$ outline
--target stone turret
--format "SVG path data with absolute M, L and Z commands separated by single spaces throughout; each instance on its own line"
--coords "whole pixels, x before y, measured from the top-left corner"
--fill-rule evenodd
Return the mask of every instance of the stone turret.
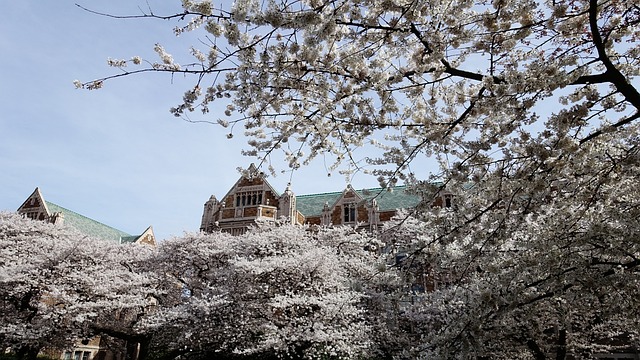
M 62 212 L 56 212 L 51 216 L 49 221 L 54 224 L 59 226 L 63 226 L 64 224 L 64 213 Z
M 321 217 L 321 224 L 324 226 L 330 226 L 331 224 L 331 209 L 328 203 L 329 202 L 325 202 L 322 212 Z
M 374 197 L 371 201 L 371 203 L 369 209 L 369 216 L 370 230 L 373 231 L 377 230 L 380 223 L 379 208 L 379 206 L 377 201 Z
M 297 219 L 296 218 L 297 209 L 296 208 L 296 198 L 290 187 L 292 186 L 289 182 L 285 191 L 280 197 L 279 202 L 278 217 L 283 217 L 287 219 L 291 224 L 295 224 Z
M 200 229 L 202 231 L 210 231 L 214 224 L 216 220 L 215 215 L 218 210 L 220 205 L 219 202 L 213 194 L 208 201 L 204 205 L 204 209 Z

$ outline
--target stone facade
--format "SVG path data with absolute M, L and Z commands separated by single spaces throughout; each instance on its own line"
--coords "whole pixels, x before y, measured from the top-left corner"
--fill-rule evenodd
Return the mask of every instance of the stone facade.
M 252 164 L 245 175 L 241 177 L 227 193 L 219 201 L 213 194 L 205 204 L 200 229 L 201 231 L 210 232 L 218 230 L 227 232 L 237 235 L 244 233 L 249 226 L 260 220 L 273 221 L 280 218 L 285 218 L 295 224 L 302 223 L 304 218 L 296 210 L 296 198 L 288 187 L 283 194 L 279 194 L 266 180 L 265 175 L 257 170 Z
M 257 221 L 273 221 L 277 219 L 283 219 L 293 224 L 306 224 L 318 226 L 348 225 L 360 228 L 365 228 L 375 231 L 384 223 L 396 215 L 399 209 L 409 209 L 418 205 L 421 201 L 420 197 L 411 193 L 403 186 L 386 189 L 379 188 L 357 190 L 349 184 L 343 191 L 295 196 L 290 183 L 282 194 L 275 190 L 268 182 L 265 175 L 252 164 L 226 194 L 219 201 L 214 194 L 205 204 L 200 229 L 204 232 L 223 231 L 237 235 L 243 233 Z M 436 199 L 433 205 L 450 207 L 452 198 L 449 193 Z

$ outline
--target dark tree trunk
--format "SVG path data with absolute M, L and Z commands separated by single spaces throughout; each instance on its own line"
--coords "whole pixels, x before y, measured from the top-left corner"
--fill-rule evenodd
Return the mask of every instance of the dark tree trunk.
M 137 360 L 146 360 L 149 354 L 151 338 L 144 338 L 140 340 L 139 345 L 138 356 Z
M 127 341 L 126 343 L 125 352 L 125 360 L 136 360 L 140 359 L 139 354 L 138 347 L 139 349 L 139 344 L 140 343 L 136 342 Z
M 556 360 L 564 360 L 566 357 L 566 336 L 567 334 L 565 329 L 559 331 L 557 344 L 558 346 L 556 354 Z
M 536 360 L 546 360 L 546 357 L 539 346 L 538 345 L 533 339 L 531 339 L 527 341 L 527 346 L 532 352 Z
M 16 358 L 19 360 L 36 360 L 40 349 L 39 347 L 29 346 L 25 347 L 22 347 L 16 351 Z

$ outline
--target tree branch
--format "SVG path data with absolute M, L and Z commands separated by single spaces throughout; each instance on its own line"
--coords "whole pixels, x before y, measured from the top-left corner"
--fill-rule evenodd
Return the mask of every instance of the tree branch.
M 598 54 L 600 60 L 606 68 L 606 73 L 601 75 L 608 75 L 608 79 L 625 98 L 628 101 L 638 110 L 640 111 L 640 93 L 629 83 L 625 77 L 616 67 L 611 61 L 606 51 L 605 43 L 602 38 L 598 26 L 598 0 L 589 0 L 589 24 L 593 42 Z

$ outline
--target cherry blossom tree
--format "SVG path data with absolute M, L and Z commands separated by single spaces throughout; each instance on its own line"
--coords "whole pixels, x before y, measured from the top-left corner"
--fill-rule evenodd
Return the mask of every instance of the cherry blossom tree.
M 402 308 L 398 321 L 406 323 L 410 356 L 535 358 L 585 356 L 614 349 L 616 344 L 636 345 L 637 339 L 639 241 L 637 215 L 639 201 L 637 193 L 640 96 L 637 85 L 639 68 L 640 4 L 637 0 L 497 0 L 453 1 L 323 0 L 263 2 L 239 0 L 229 7 L 218 7 L 212 1 L 184 1 L 181 14 L 158 15 L 152 12 L 131 17 L 152 17 L 179 21 L 175 32 L 200 31 L 202 44 L 189 50 L 191 58 L 172 55 L 159 44 L 154 47 L 160 59 L 110 60 L 122 72 L 76 86 L 93 89 L 102 86 L 106 80 L 143 72 L 194 74 L 194 85 L 172 111 L 178 117 L 223 106 L 226 117 L 217 121 L 233 135 L 241 126 L 250 140 L 246 153 L 268 163 L 277 150 L 284 152 L 289 168 L 296 169 L 320 155 L 334 158 L 329 171 L 355 169 L 377 174 L 384 187 L 406 180 L 425 201 L 411 215 L 387 230 L 388 247 L 401 250 L 413 267 L 400 264 L 409 283 L 421 276 L 448 277 L 443 286 Z M 457 194 L 452 209 L 442 209 L 431 206 L 444 189 Z M 431 175 L 412 165 L 421 157 L 435 158 L 441 167 Z M 376 148 L 380 154 L 358 159 L 359 147 Z
M 460 197 L 456 199 L 459 209 L 455 211 L 443 210 L 422 213 L 421 219 L 401 218 L 400 223 L 389 227 L 390 244 L 406 256 L 401 264 L 408 283 L 424 281 L 420 276 L 427 275 L 427 280 L 438 287 L 415 298 L 400 320 L 411 330 L 406 334 L 411 356 L 417 358 L 453 358 L 457 357 L 535 359 L 576 357 L 592 358 L 594 354 L 625 351 L 638 347 L 640 329 L 637 322 L 638 270 L 638 195 L 633 189 L 637 183 L 638 158 L 625 153 L 618 154 L 623 159 L 613 165 L 602 158 L 602 171 L 613 171 L 611 167 L 619 167 L 623 172 L 594 181 L 595 174 L 584 174 L 586 183 L 551 187 L 545 197 L 533 199 L 525 195 L 512 199 L 478 219 L 470 219 L 464 209 L 475 196 Z M 608 156 L 616 157 L 612 148 L 607 148 Z M 576 198 L 586 199 L 580 203 Z
M 0 344 L 3 350 L 9 348 L 21 358 L 34 358 L 42 349 L 61 349 L 69 347 L 75 342 L 101 333 L 95 328 L 105 320 L 112 318 L 118 313 L 123 313 L 144 307 L 151 278 L 142 271 L 135 270 L 135 265 L 151 253 L 149 247 L 121 245 L 87 237 L 71 229 L 25 218 L 15 213 L 0 213 Z
M 377 244 L 376 240 L 347 228 L 313 232 L 308 228 L 289 225 L 275 226 L 265 225 L 237 237 L 226 233 L 194 234 L 162 243 L 158 263 L 166 266 L 162 271 L 181 293 L 181 301 L 172 306 L 161 307 L 141 324 L 160 335 L 153 340 L 157 347 L 168 359 L 180 355 L 192 358 L 234 358 L 244 356 L 299 358 L 336 357 L 353 358 L 376 351 L 370 335 L 373 325 L 364 314 L 371 284 L 389 282 L 392 275 L 378 276 L 378 269 L 382 263 L 377 252 L 366 251 L 367 247 Z
M 385 329 L 377 322 L 376 311 L 370 304 L 384 302 L 380 288 L 394 283 L 394 271 L 385 271 L 384 258 L 379 255 L 380 242 L 366 234 L 354 232 L 354 228 L 314 229 L 290 225 L 264 224 L 241 236 L 232 236 L 225 233 L 193 234 L 163 242 L 158 250 L 137 244 L 122 245 L 89 238 L 71 229 L 25 218 L 15 213 L 1 213 L 0 218 L 0 347 L 9 348 L 21 358 L 34 359 L 41 350 L 68 348 L 80 340 L 99 335 L 139 344 L 138 359 L 211 358 L 239 358 L 257 356 L 268 358 L 303 358 L 329 357 L 352 358 L 380 353 L 379 340 Z
M 334 154 L 336 162 L 357 160 L 350 157 L 355 148 L 366 144 L 381 147 L 385 153 L 380 159 L 368 159 L 370 164 L 394 164 L 394 171 L 385 173 L 389 181 L 408 176 L 406 166 L 420 153 L 441 158 L 446 169 L 475 165 L 489 166 L 494 159 L 528 155 L 536 149 L 523 149 L 499 156 L 499 151 L 521 143 L 529 144 L 545 120 L 547 130 L 537 143 L 560 133 L 579 145 L 613 130 L 626 131 L 637 117 L 640 97 L 632 81 L 637 74 L 638 6 L 635 1 L 594 0 L 533 2 L 528 0 L 492 1 L 283 1 L 279 2 L 237 1 L 231 7 L 220 7 L 206 1 L 183 1 L 184 13 L 158 16 L 152 12 L 136 16 L 180 20 L 175 29 L 177 35 L 187 31 L 201 31 L 202 48 L 190 47 L 190 56 L 177 59 L 158 43 L 154 48 L 160 59 L 108 60 L 123 72 L 87 83 L 76 81 L 77 87 L 98 88 L 108 79 L 144 72 L 193 73 L 195 85 L 185 93 L 182 103 L 171 110 L 178 116 L 197 110 L 207 113 L 212 105 L 225 107 L 228 118 L 217 121 L 232 132 L 240 124 L 252 139 L 247 152 L 265 161 L 275 148 L 284 150 L 293 169 L 319 155 Z

